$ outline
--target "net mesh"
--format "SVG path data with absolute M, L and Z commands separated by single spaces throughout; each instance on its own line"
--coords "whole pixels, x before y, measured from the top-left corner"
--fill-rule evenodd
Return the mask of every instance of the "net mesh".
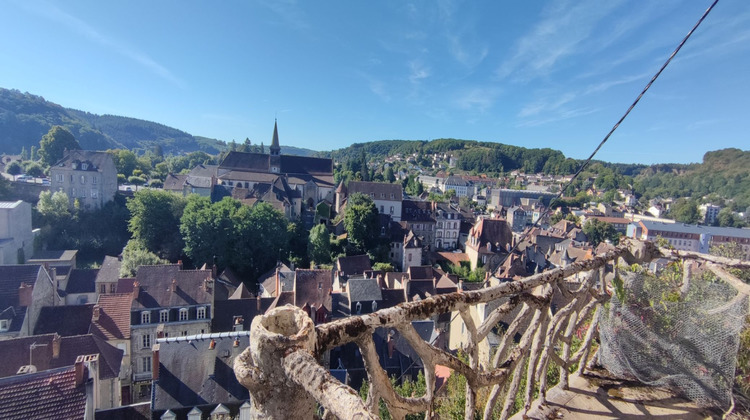
M 600 326 L 601 347 L 599 352 L 600 362 L 607 370 L 622 377 L 635 379 L 645 384 L 669 388 L 704 407 L 712 406 L 727 409 L 732 405 L 732 391 L 740 333 L 748 310 L 748 296 L 737 296 L 736 291 L 723 282 L 707 279 L 706 275 L 691 277 L 687 291 L 680 292 L 681 275 L 675 271 L 670 282 L 669 275 L 656 277 L 649 273 L 620 272 L 613 282 L 617 291 L 601 315 Z

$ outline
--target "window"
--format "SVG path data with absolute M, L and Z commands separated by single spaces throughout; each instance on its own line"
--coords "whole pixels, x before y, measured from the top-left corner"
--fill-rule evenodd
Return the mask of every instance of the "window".
M 186 308 L 181 308 L 179 311 L 179 319 L 180 321 L 184 321 L 188 320 L 188 309 Z
M 92 189 L 91 192 L 91 198 L 98 198 L 98 190 L 94 189 Z
M 205 319 L 206 317 L 206 307 L 201 307 L 197 308 L 197 319 Z
M 100 294 L 105 294 L 106 292 L 106 284 L 100 284 L 100 290 Z
M 64 181 L 64 175 L 62 174 L 56 174 L 55 178 L 58 183 L 63 183 Z
M 9 320 L 3 319 L 4 320 L 0 320 L 0 331 L 7 331 L 9 328 Z
M 377 308 L 378 306 L 376 301 L 372 301 L 371 308 L 372 306 L 372 312 L 378 311 L 377 310 Z
M 408 261 L 411 262 L 412 260 L 412 254 L 408 254 Z
M 85 184 L 85 177 L 86 179 L 85 175 L 81 175 L 80 178 L 80 182 L 81 184 Z
M 111 285 L 110 283 L 110 293 L 116 293 L 116 283 L 112 283 Z
M 393 215 L 394 213 L 394 206 L 390 206 L 390 214 Z
M 361 314 L 361 311 L 362 307 L 361 302 L 357 302 L 356 305 L 356 312 L 357 314 Z
M 86 190 L 83 188 L 81 188 L 80 191 L 80 196 L 81 198 L 85 198 L 86 196 Z
M 97 184 L 98 180 L 98 177 L 94 176 L 92 176 L 92 184 Z
M 77 190 L 75 189 L 77 188 L 72 188 L 71 193 L 71 197 L 76 197 Z
M 146 311 L 142 311 L 144 312 L 141 312 L 141 324 L 147 324 L 151 323 L 151 316 L 150 312 Z
M 384 214 L 384 207 L 382 204 L 380 207 L 380 213 L 383 214 Z
M 151 356 L 147 356 L 142 358 L 142 371 L 145 372 L 151 372 L 152 370 L 152 360 Z
M 142 337 L 142 347 L 143 349 L 147 349 L 151 347 L 151 335 L 149 334 L 144 334 Z
M 167 310 L 161 310 L 160 313 L 160 317 L 159 322 L 161 323 L 165 323 L 169 321 L 169 311 Z

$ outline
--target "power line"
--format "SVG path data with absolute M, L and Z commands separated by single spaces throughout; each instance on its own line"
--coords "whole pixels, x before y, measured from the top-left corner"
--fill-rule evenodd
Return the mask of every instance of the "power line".
M 606 135 L 592 153 L 583 163 L 575 173 L 569 182 L 564 186 L 553 200 L 559 200 L 576 179 L 588 165 L 596 154 L 609 139 L 615 131 L 635 107 L 648 90 L 670 63 L 683 46 L 712 10 L 719 0 L 714 0 L 690 31 L 686 35 L 656 73 L 650 80 L 626 111 Z M 518 247 L 530 234 L 533 229 L 538 227 L 540 222 L 549 214 L 551 208 L 549 205 L 534 223 L 521 237 L 512 248 L 503 260 L 503 263 Z

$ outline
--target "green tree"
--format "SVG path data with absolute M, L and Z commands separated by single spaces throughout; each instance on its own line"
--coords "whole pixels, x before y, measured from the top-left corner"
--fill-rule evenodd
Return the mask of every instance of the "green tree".
M 138 186 L 145 184 L 148 181 L 141 176 L 132 176 L 128 177 L 128 182 L 136 186 L 136 191 L 138 191 Z
M 688 224 L 696 224 L 702 219 L 695 201 L 684 198 L 679 198 L 672 206 L 669 212 L 670 217 L 677 221 Z
M 38 154 L 42 163 L 46 166 L 50 166 L 63 158 L 65 150 L 77 150 L 81 148 L 78 142 L 70 131 L 61 126 L 55 125 L 41 138 Z
M 25 166 L 25 170 L 26 174 L 35 177 L 40 177 L 44 175 L 44 170 L 40 164 L 36 162 L 34 162 L 28 161 Z
M 744 223 L 736 216 L 730 208 L 726 207 L 726 208 L 721 209 L 717 217 L 717 222 L 719 226 L 724 227 L 744 227 Z
M 166 260 L 161 259 L 155 254 L 149 251 L 140 241 L 133 239 L 127 242 L 127 243 L 122 252 L 122 264 L 120 270 L 120 277 L 135 277 L 138 266 L 147 265 L 167 264 Z
M 15 176 L 20 174 L 23 173 L 23 168 L 21 164 L 17 161 L 13 161 L 7 165 L 6 168 L 6 173 Z
M 393 272 L 395 271 L 395 267 L 390 263 L 382 262 L 377 262 L 372 266 L 373 270 L 377 271 L 388 272 Z
M 129 150 L 118 149 L 116 150 L 109 150 L 108 152 L 112 155 L 118 174 L 123 174 L 126 178 L 133 175 L 133 171 L 138 167 L 138 158 L 133 152 Z
M 30 150 L 30 160 L 38 160 L 38 150 L 37 146 L 32 145 Z
M 310 230 L 307 250 L 310 261 L 319 264 L 327 264 L 331 262 L 331 245 L 330 234 L 324 224 L 318 224 Z
M 37 211 L 43 216 L 55 222 L 70 218 L 71 214 L 70 209 L 69 199 L 66 193 L 62 191 L 57 191 L 53 193 L 49 191 L 42 191 L 39 196 L 39 200 L 37 204 Z
M 135 193 L 133 199 L 128 201 L 127 206 L 131 213 L 131 218 L 128 224 L 128 228 L 134 239 L 138 240 L 150 251 L 163 258 L 173 261 L 179 257 L 184 246 L 180 229 L 180 221 L 186 202 L 183 197 L 161 190 L 144 189 Z
M 619 234 L 611 224 L 594 218 L 587 220 L 583 227 L 583 231 L 589 241 L 593 246 L 597 246 L 600 243 L 609 240 L 616 245 L 619 241 Z
M 392 183 L 396 181 L 395 175 L 393 170 L 390 166 L 384 170 L 384 180 L 387 182 Z
M 354 253 L 360 254 L 365 253 L 375 245 L 379 236 L 378 227 L 379 227 L 378 212 L 376 207 L 373 201 L 370 197 L 360 193 L 354 193 L 348 198 L 344 216 L 344 226 L 347 232 L 348 242 Z

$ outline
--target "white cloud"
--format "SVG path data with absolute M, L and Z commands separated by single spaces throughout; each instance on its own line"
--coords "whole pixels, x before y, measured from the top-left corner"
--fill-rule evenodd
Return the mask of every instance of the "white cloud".
M 418 60 L 411 60 L 408 64 L 410 71 L 409 77 L 409 81 L 413 84 L 417 84 L 430 76 L 430 68 L 426 66 Z
M 484 112 L 491 108 L 495 103 L 502 91 L 498 88 L 474 87 L 461 92 L 456 99 L 455 103 L 458 108 L 473 111 Z

